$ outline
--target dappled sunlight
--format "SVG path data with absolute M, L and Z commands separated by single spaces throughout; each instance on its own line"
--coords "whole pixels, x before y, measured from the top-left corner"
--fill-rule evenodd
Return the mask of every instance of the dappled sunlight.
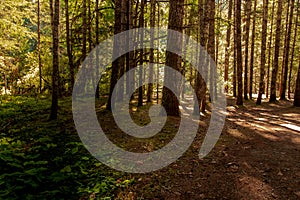
M 275 136 L 274 135 L 262 132 L 259 132 L 258 134 L 267 139 L 274 141 L 278 141 L 279 139 L 279 137 Z
M 240 138 L 243 139 L 248 139 L 248 137 L 244 134 L 238 130 L 236 129 L 231 129 L 229 128 L 227 132 L 234 137 Z
M 279 116 L 277 115 L 273 115 L 265 112 L 263 113 L 258 113 L 261 115 L 274 118 L 279 118 Z
M 257 178 L 252 176 L 245 175 L 237 179 L 237 186 L 241 191 L 240 195 L 242 195 L 238 198 L 243 199 L 269 199 L 269 198 L 274 197 L 275 194 L 273 194 L 274 189 L 271 186 L 265 182 Z M 266 197 L 270 197 L 268 198 L 264 198 Z
M 281 124 L 279 125 L 287 128 L 298 132 L 298 133 L 295 134 L 299 134 L 300 136 L 300 127 L 296 125 L 290 124 Z
M 300 115 L 299 113 L 285 113 L 283 114 L 282 115 L 282 116 L 289 117 L 299 117 Z
M 257 120 L 262 121 L 269 121 L 265 118 L 257 118 Z
M 297 138 L 293 138 L 291 139 L 293 143 L 298 144 L 299 146 L 300 142 L 300 138 L 299 137 Z

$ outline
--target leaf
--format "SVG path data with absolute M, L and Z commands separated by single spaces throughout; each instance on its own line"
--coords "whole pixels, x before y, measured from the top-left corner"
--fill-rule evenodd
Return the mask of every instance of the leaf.
M 87 157 L 82 157 L 82 160 L 89 160 L 91 158 Z
M 72 171 L 71 166 L 68 166 L 64 167 L 64 168 L 59 171 L 63 173 L 65 172 L 70 173 Z
M 24 166 L 31 165 L 43 165 L 48 164 L 48 161 L 27 161 L 29 162 L 25 162 L 24 165 Z

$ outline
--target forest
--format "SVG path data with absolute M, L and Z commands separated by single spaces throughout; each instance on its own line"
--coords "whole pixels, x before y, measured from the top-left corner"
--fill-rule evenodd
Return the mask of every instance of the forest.
M 300 199 L 300 15 L 300 0 L 115 0 L 1 0 L 0 5 L 0 199 L 123 199 L 128 200 L 151 199 Z

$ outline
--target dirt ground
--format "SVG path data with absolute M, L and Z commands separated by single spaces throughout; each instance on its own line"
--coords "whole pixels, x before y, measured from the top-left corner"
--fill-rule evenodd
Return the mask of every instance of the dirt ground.
M 199 159 L 198 153 L 209 123 L 209 114 L 203 118 L 199 128 L 197 137 L 187 152 L 178 160 L 174 163 L 162 169 L 151 173 L 143 174 L 127 174 L 132 177 L 137 181 L 134 185 L 118 193 L 119 199 L 168 199 L 172 200 L 181 199 L 259 199 L 300 199 L 300 108 L 293 107 L 291 102 L 287 101 L 282 101 L 272 104 L 265 102 L 260 106 L 256 106 L 254 101 L 246 101 L 244 106 L 236 107 L 234 98 L 228 97 L 227 104 L 227 111 L 228 113 L 222 134 L 217 144 L 209 155 L 203 159 Z M 137 145 L 132 142 L 128 142 L 122 147 L 138 150 Z M 147 143 L 139 143 L 138 147 L 142 147 L 139 151 L 144 151 L 141 149 L 151 149 Z M 171 119 L 169 126 L 178 127 L 179 121 L 175 119 Z M 125 141 L 123 136 L 118 142 Z

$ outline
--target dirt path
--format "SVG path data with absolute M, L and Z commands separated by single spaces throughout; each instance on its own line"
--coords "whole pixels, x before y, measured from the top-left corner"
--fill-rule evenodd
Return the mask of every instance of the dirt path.
M 186 153 L 176 162 L 167 167 L 155 172 L 142 175 L 133 175 L 137 181 L 134 188 L 130 187 L 124 191 L 119 193 L 119 197 L 123 199 L 189 199 L 291 199 L 300 199 L 300 109 L 292 107 L 291 103 L 287 101 L 271 104 L 265 103 L 261 106 L 256 106 L 253 101 L 246 102 L 245 106 L 238 108 L 234 106 L 234 100 L 229 98 L 227 107 L 228 115 L 225 126 L 220 139 L 212 152 L 205 158 L 201 160 L 198 157 L 198 153 L 202 140 L 207 128 L 209 117 L 204 118 L 204 122 L 200 128 L 197 138 Z

